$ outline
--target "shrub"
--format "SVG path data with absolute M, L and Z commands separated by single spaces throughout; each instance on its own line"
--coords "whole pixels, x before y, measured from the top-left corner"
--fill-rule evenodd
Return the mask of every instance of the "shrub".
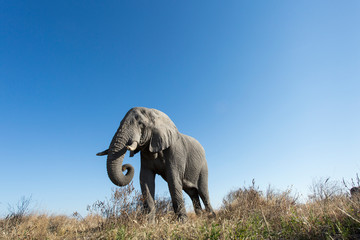
M 30 213 L 30 206 L 32 198 L 31 196 L 29 197 L 22 196 L 20 200 L 18 201 L 16 205 L 9 205 L 8 208 L 9 213 L 7 214 L 6 219 L 16 220 L 20 220 L 24 217 Z

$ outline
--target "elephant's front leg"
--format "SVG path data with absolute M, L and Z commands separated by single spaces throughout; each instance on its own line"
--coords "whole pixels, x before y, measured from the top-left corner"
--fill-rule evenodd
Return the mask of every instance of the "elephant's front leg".
M 151 224 L 155 222 L 155 203 L 154 199 L 155 189 L 155 174 L 152 170 L 145 168 L 142 165 L 140 172 L 140 181 L 141 189 L 144 200 L 144 207 L 147 212 L 148 216 L 148 220 Z
M 171 169 L 167 169 L 167 180 L 170 193 L 172 200 L 173 208 L 175 213 L 180 221 L 183 221 L 187 219 L 186 211 L 184 202 L 182 188 L 183 190 L 182 182 L 181 178 L 177 169 L 175 169 L 169 168 Z

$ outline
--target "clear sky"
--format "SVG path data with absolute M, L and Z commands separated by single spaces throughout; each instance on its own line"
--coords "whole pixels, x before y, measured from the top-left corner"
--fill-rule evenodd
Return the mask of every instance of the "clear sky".
M 14 204 L 23 196 L 32 196 L 35 207 L 45 212 L 71 214 L 74 210 L 86 215 L 86 206 L 109 195 L 113 186 L 106 173 L 106 158 L 94 155 L 107 148 L 122 118 L 131 107 L 141 106 L 159 109 L 169 115 L 181 132 L 197 138 L 206 150 L 209 169 L 209 182 L 210 198 L 215 209 L 220 207 L 222 199 L 229 191 L 251 183 L 253 177 L 263 190 L 270 184 L 281 191 L 292 185 L 294 190 L 306 196 L 313 180 L 322 177 L 330 177 L 335 180 L 354 178 L 360 170 L 360 1 L 287 1 L 140 1 L 12 1 L 1 1 L 0 11 L 0 215 L 5 216 L 9 204 Z M 124 161 L 135 165 L 134 185 L 139 189 L 139 155 Z M 158 176 L 156 191 L 158 195 L 168 194 L 166 183 Z

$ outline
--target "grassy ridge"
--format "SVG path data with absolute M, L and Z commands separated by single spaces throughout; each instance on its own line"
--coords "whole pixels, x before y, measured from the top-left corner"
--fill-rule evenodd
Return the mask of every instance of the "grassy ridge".
M 177 222 L 171 210 L 169 199 L 157 199 L 157 223 L 153 225 L 147 223 L 146 219 L 141 210 L 141 197 L 130 184 L 128 187 L 115 189 L 110 199 L 99 201 L 88 207 L 89 215 L 83 219 L 77 212 L 72 217 L 62 216 L 51 216 L 43 214 L 25 213 L 26 211 L 13 212 L 4 219 L 0 220 L 0 239 L 360 239 L 360 202 L 358 198 L 351 197 L 326 181 L 313 186 L 313 193 L 306 203 L 299 203 L 298 199 L 289 191 L 277 192 L 269 188 L 265 193 L 261 191 L 254 185 L 230 192 L 224 199 L 222 208 L 217 211 L 217 218 L 210 219 L 206 215 L 199 217 L 190 212 L 188 221 L 184 223 Z

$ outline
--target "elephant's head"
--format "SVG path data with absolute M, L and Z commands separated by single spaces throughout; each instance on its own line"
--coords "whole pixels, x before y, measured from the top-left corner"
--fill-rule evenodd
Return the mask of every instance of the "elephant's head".
M 168 148 L 178 138 L 179 134 L 175 125 L 166 114 L 158 110 L 139 107 L 130 109 L 121 122 L 120 126 L 114 136 L 108 149 L 97 154 L 98 156 L 107 155 L 107 168 L 108 176 L 115 185 L 120 186 L 124 186 L 130 183 L 134 175 L 134 168 L 129 164 L 122 165 L 125 154 L 127 150 L 130 150 L 130 156 L 139 151 L 148 148 L 150 152 L 156 153 Z M 124 176 L 123 171 L 126 170 L 128 171 Z

